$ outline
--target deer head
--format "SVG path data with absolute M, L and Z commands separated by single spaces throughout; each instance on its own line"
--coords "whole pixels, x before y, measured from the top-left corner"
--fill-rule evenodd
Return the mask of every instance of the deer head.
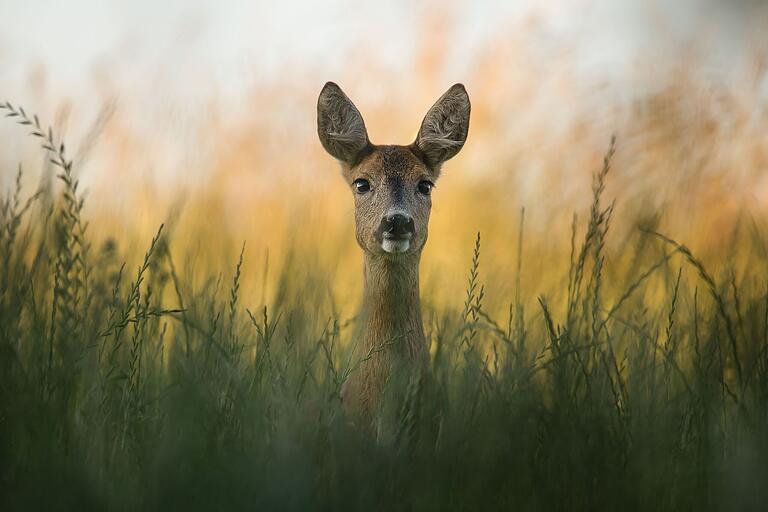
M 431 193 L 443 163 L 458 153 L 467 138 L 470 113 L 470 101 L 464 86 L 460 84 L 453 85 L 429 110 L 422 123 L 415 141 L 408 146 L 388 145 L 375 145 L 370 142 L 364 121 L 359 111 L 337 84 L 328 81 L 321 92 L 318 101 L 318 134 L 323 147 L 342 164 L 342 175 L 351 188 L 355 202 L 356 238 L 361 248 L 371 255 L 394 258 L 404 254 L 420 254 L 427 239 L 427 230 L 431 207 Z

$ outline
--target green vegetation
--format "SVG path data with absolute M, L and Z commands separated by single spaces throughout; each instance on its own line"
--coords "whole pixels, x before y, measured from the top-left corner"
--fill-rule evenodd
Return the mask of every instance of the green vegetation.
M 433 357 L 431 375 L 402 395 L 387 394 L 380 420 L 370 427 L 352 424 L 338 399 L 341 386 L 358 365 L 349 352 L 354 322 L 334 316 L 329 300 L 293 277 L 301 257 L 283 263 L 277 293 L 267 306 L 250 312 L 240 291 L 243 256 L 223 275 L 201 276 L 201 269 L 176 270 L 172 233 L 160 228 L 137 269 L 125 266 L 113 243 L 91 247 L 82 196 L 64 145 L 34 117 L 6 103 L 6 113 L 33 131 L 59 173 L 61 192 L 22 193 L 21 179 L 0 206 L 0 506 L 1 510 L 366 509 L 666 510 L 759 509 L 768 505 L 768 273 L 764 239 L 758 228 L 740 231 L 731 244 L 747 256 L 725 256 L 716 274 L 685 247 L 645 227 L 623 246 L 633 263 L 607 277 L 611 258 L 605 243 L 614 207 L 600 203 L 611 157 L 594 177 L 594 201 L 582 237 L 574 223 L 571 263 L 559 297 L 540 297 L 538 303 L 522 304 L 519 293 L 511 299 L 508 318 L 496 321 L 484 308 L 480 237 L 472 255 L 467 294 L 456 298 L 456 310 L 433 311 L 426 329 Z M 525 273 L 518 248 L 510 250 L 510 263 Z M 643 293 L 652 283 L 659 293 Z

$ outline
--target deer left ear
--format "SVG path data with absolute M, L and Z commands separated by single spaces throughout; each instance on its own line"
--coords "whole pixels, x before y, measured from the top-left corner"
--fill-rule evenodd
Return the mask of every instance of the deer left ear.
M 364 121 L 359 111 L 338 85 L 332 82 L 327 82 L 319 95 L 317 107 L 317 116 L 318 134 L 321 142 L 326 151 L 340 161 L 350 166 L 354 165 L 361 155 L 370 145 Z
M 429 165 L 436 169 L 444 162 L 456 155 L 462 148 L 466 140 L 468 132 L 471 107 L 469 97 L 463 84 L 455 84 L 430 108 L 423 121 L 414 144 Z

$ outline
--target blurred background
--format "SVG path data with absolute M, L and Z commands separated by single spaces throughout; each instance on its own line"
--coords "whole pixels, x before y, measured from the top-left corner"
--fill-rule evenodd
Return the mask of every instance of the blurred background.
M 410 143 L 428 107 L 455 81 L 466 84 L 473 106 L 469 140 L 462 152 L 445 167 L 434 194 L 430 237 L 422 262 L 422 291 L 431 304 L 449 302 L 458 308 L 476 231 L 483 234 L 482 273 L 491 303 L 513 292 L 521 208 L 525 208 L 523 291 L 528 297 L 544 294 L 566 282 L 573 215 L 577 213 L 581 232 L 591 198 L 591 175 L 599 170 L 612 135 L 617 136 L 617 149 L 605 198 L 617 201 L 608 244 L 617 268 L 626 254 L 628 239 L 642 227 L 659 230 L 694 249 L 705 260 L 733 250 L 734 231 L 764 228 L 768 211 L 768 37 L 768 4 L 756 1 L 679 0 L 675 2 L 628 0 L 582 0 L 323 2 L 85 1 L 0 1 L 0 100 L 23 106 L 64 135 L 86 198 L 85 215 L 96 243 L 114 242 L 128 258 L 140 256 L 160 223 L 166 222 L 179 265 L 230 275 L 242 243 L 246 242 L 244 291 L 252 297 L 245 305 L 268 302 L 280 267 L 301 260 L 300 271 L 325 275 L 339 308 L 355 308 L 361 287 L 361 254 L 354 241 L 352 199 L 334 160 L 323 152 L 316 135 L 315 101 L 325 80 L 338 82 L 362 111 L 373 143 Z M 37 142 L 9 121 L 0 124 L 0 185 L 8 190 L 22 161 L 26 192 L 56 184 Z

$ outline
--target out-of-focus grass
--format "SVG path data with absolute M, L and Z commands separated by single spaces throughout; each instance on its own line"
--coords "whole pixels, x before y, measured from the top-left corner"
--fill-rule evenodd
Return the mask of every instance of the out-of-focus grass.
M 442 277 L 461 273 L 466 265 L 465 253 L 477 230 L 484 234 L 484 271 L 494 279 L 488 288 L 489 307 L 503 311 L 515 284 L 515 265 L 508 262 L 516 244 L 518 211 L 524 206 L 527 214 L 522 295 L 528 301 L 561 287 L 573 211 L 582 215 L 588 207 L 589 177 L 614 133 L 620 142 L 606 196 L 618 200 L 610 244 L 616 249 L 612 268 L 624 268 L 620 249 L 641 225 L 651 225 L 684 242 L 716 270 L 737 224 L 746 233 L 768 213 L 768 159 L 764 43 L 758 37 L 729 68 L 712 70 L 706 55 L 685 54 L 674 44 L 667 55 L 639 54 L 599 81 L 589 79 L 589 64 L 559 47 L 570 42 L 542 46 L 542 20 L 505 20 L 481 37 L 471 59 L 454 60 L 454 34 L 463 28 L 455 8 L 420 6 L 419 30 L 412 57 L 402 59 L 395 71 L 380 65 L 374 47 L 362 45 L 349 58 L 352 63 L 330 76 L 309 65 L 282 69 L 278 78 L 259 77 L 242 96 L 213 95 L 189 106 L 163 95 L 163 88 L 123 82 L 98 74 L 84 79 L 84 86 L 97 99 L 67 104 L 44 70 L 31 74 L 27 90 L 18 93 L 67 130 L 76 172 L 89 196 L 85 206 L 95 244 L 112 237 L 131 262 L 142 255 L 140 240 L 148 240 L 163 221 L 173 233 L 180 266 L 190 256 L 200 269 L 223 268 L 236 258 L 243 239 L 248 241 L 243 291 L 261 303 L 275 291 L 276 271 L 290 249 L 310 253 L 326 273 L 341 268 L 332 278 L 340 310 L 352 317 L 360 294 L 359 253 L 353 239 L 352 202 L 336 166 L 317 143 L 314 108 L 320 85 L 329 78 L 340 82 L 363 112 L 372 140 L 379 143 L 409 143 L 430 103 L 454 80 L 465 81 L 473 103 L 470 137 L 463 151 L 447 165 L 436 189 L 430 235 L 423 261 L 424 292 L 443 307 L 462 291 L 462 283 Z M 17 158 L 25 161 L 27 190 L 35 189 L 39 175 L 29 143 L 22 144 L 5 125 L 0 138 L 3 189 L 12 183 Z M 688 46 L 706 48 L 706 31 Z M 272 278 L 262 279 L 268 251 Z M 102 113 L 83 113 L 119 99 Z M 119 76 L 119 63 L 106 62 L 105 68 Z
M 583 82 L 565 56 L 543 59 L 527 41 L 530 30 L 490 37 L 465 79 L 474 105 L 470 137 L 461 154 L 446 165 L 436 190 L 421 278 L 425 326 L 432 354 L 432 379 L 406 397 L 389 395 L 373 431 L 350 424 L 339 403 L 338 390 L 355 361 L 349 354 L 362 285 L 361 254 L 354 241 L 352 201 L 336 167 L 316 142 L 314 108 L 318 85 L 328 78 L 340 80 L 362 110 L 374 142 L 408 142 L 425 110 L 445 86 L 443 52 L 452 30 L 425 30 L 403 91 L 368 60 L 346 78 L 305 76 L 289 70 L 279 83 L 256 86 L 236 116 L 217 99 L 191 113 L 145 107 L 146 99 L 101 83 L 105 95 L 122 97 L 113 116 L 105 108 L 78 145 L 62 151 L 55 136 L 37 173 L 40 137 L 24 138 L 5 122 L 1 149 L 22 157 L 25 171 L 17 182 L 15 163 L 0 170 L 10 189 L 0 208 L 0 503 L 3 509 L 317 508 L 440 509 L 761 509 L 768 501 L 763 484 L 768 476 L 768 229 L 768 149 L 764 94 L 765 58 L 749 56 L 720 84 L 701 87 L 701 63 L 689 55 L 671 73 L 633 62 L 621 94 Z M 617 149 L 599 203 L 589 185 L 612 133 L 618 135 Z M 475 293 L 467 292 L 476 232 L 482 233 Z M 76 121 L 81 106 L 58 117 Z
M 127 206 L 117 219 L 102 210 L 91 218 L 66 149 L 28 114 L 8 105 L 16 120 L 28 121 L 59 179 L 37 195 L 14 187 L 0 208 L 0 497 L 5 509 L 313 508 L 448 509 L 744 509 L 765 506 L 768 465 L 768 281 L 764 224 L 745 215 L 724 234 L 691 235 L 693 251 L 664 235 L 687 220 L 673 203 L 663 212 L 653 204 L 623 206 L 622 196 L 638 197 L 612 182 L 623 164 L 650 168 L 656 152 L 643 148 L 644 164 L 628 162 L 620 141 L 611 175 L 596 154 L 558 155 L 563 165 L 594 172 L 591 192 L 586 181 L 572 208 L 580 213 L 571 228 L 571 211 L 539 220 L 534 203 L 523 213 L 508 201 L 508 176 L 477 181 L 446 178 L 440 184 L 424 268 L 425 327 L 431 344 L 432 377 L 403 396 L 388 393 L 372 430 L 350 424 L 339 402 L 338 390 L 356 361 L 349 353 L 360 272 L 352 240 L 350 207 L 341 205 L 342 186 L 320 185 L 309 196 L 291 179 L 281 178 L 247 210 L 220 191 L 243 183 L 219 173 L 220 182 L 164 215 L 165 226 L 146 237 L 142 225 L 151 223 L 142 203 Z M 264 234 L 243 246 L 231 236 L 242 228 Z M 95 186 L 87 200 L 109 201 L 108 191 Z M 475 224 L 483 234 L 472 254 Z M 534 196 L 554 201 L 556 192 Z M 466 275 L 478 276 L 467 288 Z

